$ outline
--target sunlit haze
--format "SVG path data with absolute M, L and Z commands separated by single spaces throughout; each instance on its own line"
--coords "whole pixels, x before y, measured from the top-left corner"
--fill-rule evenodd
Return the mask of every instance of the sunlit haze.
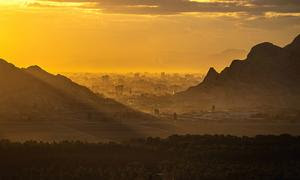
M 162 71 L 171 72 L 206 72 L 209 67 L 213 66 L 220 71 L 234 59 L 244 59 L 252 45 L 265 41 L 270 41 L 282 46 L 291 41 L 300 31 L 300 4 L 296 1 L 266 1 L 248 0 L 230 1 L 216 0 L 212 1 L 206 0 L 195 0 L 191 1 L 183 0 L 133 1 L 103 0 L 0 0 L 0 57 L 22 67 L 37 64 L 52 72 L 127 72 L 142 71 L 158 72 Z

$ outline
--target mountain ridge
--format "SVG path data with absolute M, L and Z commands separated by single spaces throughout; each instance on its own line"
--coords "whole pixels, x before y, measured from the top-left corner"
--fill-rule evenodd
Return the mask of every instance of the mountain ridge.
M 300 89 L 300 39 L 300 35 L 298 35 L 292 42 L 284 47 L 280 47 L 268 42 L 264 42 L 256 45 L 251 49 L 245 60 L 233 60 L 230 65 L 231 66 L 224 68 L 219 74 L 214 68 L 210 68 L 204 80 L 199 84 L 175 95 L 174 99 L 193 104 L 198 101 L 202 101 L 199 107 L 207 107 L 211 106 L 215 104 L 221 107 L 252 107 L 267 106 L 290 107 L 299 107 L 299 93 L 296 92 Z

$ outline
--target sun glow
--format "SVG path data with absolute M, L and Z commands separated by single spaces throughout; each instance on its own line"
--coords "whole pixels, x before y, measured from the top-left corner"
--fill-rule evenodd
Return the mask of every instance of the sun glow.
M 26 4 L 34 2 L 34 0 L 0 0 L 0 5 L 26 5 Z

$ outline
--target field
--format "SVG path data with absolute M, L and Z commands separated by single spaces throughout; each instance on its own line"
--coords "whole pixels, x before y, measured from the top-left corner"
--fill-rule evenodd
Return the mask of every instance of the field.
M 162 113 L 159 118 L 166 121 L 170 124 L 173 124 L 176 128 L 176 133 L 183 134 L 189 133 L 190 134 L 223 134 L 239 136 L 254 136 L 260 134 L 266 134 L 264 135 L 272 134 L 276 135 L 285 134 L 300 135 L 300 119 L 297 114 L 296 116 L 286 113 L 281 113 L 279 117 L 279 115 L 269 115 L 272 113 L 267 113 L 263 114 L 259 112 L 255 111 L 238 111 L 240 112 L 232 111 L 227 112 L 192 112 L 188 113 L 178 114 L 176 119 L 174 119 L 174 114 L 170 113 Z
M 296 136 L 300 135 L 300 122 L 298 117 L 284 115 L 275 117 L 254 112 L 192 112 L 177 115 L 175 120 L 172 113 L 160 113 L 158 121 L 137 122 L 139 121 L 131 122 L 125 120 L 121 122 L 106 122 L 94 120 L 90 121 L 69 120 L 67 121 L 50 121 L 44 120 L 0 121 L 0 138 L 5 139 L 9 139 L 15 141 L 24 141 L 28 140 L 47 141 L 77 140 L 91 142 L 106 142 L 111 141 L 120 142 L 134 138 L 154 137 L 166 137 L 175 134 L 211 134 L 209 135 L 219 134 L 241 136 L 270 135 L 290 134 Z

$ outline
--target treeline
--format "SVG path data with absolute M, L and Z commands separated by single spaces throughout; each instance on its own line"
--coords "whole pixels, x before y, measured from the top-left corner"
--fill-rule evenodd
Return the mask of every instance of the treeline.
M 296 137 L 288 135 L 272 136 L 241 137 L 217 135 L 186 135 L 182 136 L 174 135 L 165 139 L 155 138 L 137 139 L 121 143 L 90 143 L 75 141 L 51 142 L 53 143 L 30 141 L 22 143 L 5 140 L 0 140 L 0 179 L 7 180 L 40 180 L 124 180 L 157 180 L 161 179 L 168 180 L 172 180 L 241 179 L 245 180 L 250 179 L 300 179 L 300 137 Z

